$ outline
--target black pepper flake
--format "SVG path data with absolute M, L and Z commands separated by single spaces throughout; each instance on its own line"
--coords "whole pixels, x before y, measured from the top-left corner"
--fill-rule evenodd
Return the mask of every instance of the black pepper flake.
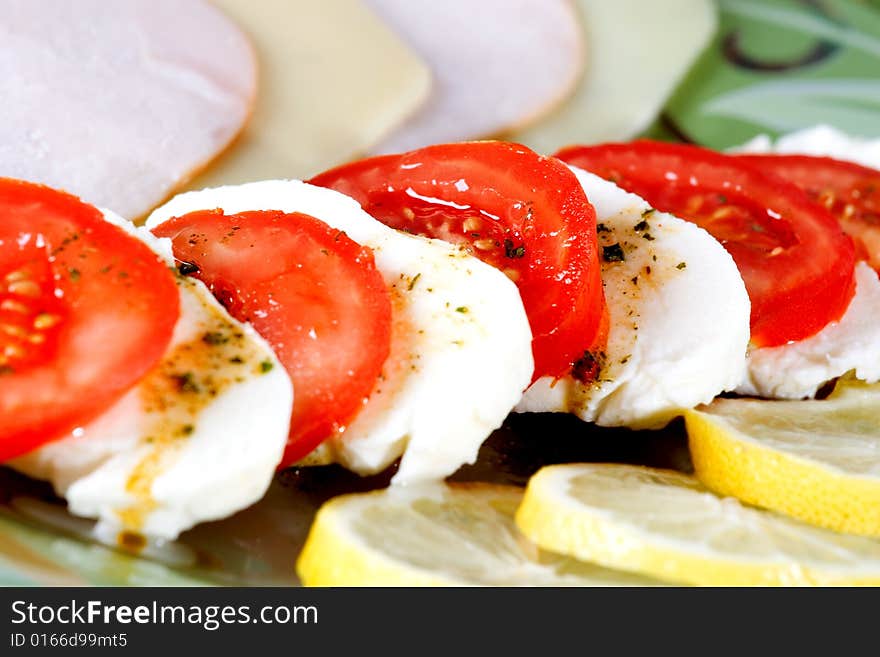
M 647 232 L 642 235 L 642 238 L 648 241 L 654 241 L 655 238 L 649 233 L 648 234 Z
M 417 282 L 421 276 L 422 274 L 419 272 L 412 278 L 408 286 L 408 291 L 412 291 Z
M 589 351 L 584 351 L 583 356 L 573 363 L 571 374 L 573 378 L 583 383 L 586 383 L 595 380 L 598 376 L 604 362 L 605 355 L 602 351 L 595 355 Z
M 78 269 L 74 268 L 68 269 L 70 280 L 74 282 L 79 281 L 81 277 L 81 273 Z
M 181 427 L 181 434 L 185 436 L 191 435 L 195 430 L 195 429 L 194 425 L 190 424 L 186 424 Z
M 515 246 L 513 241 L 509 239 L 504 240 L 505 255 L 507 258 L 516 259 L 524 257 L 525 253 L 525 246 L 522 244 Z
M 197 393 L 201 391 L 195 376 L 192 372 L 187 372 L 179 375 L 175 375 L 172 377 L 175 381 L 180 392 L 189 393 Z
M 195 262 L 187 261 L 179 261 L 177 268 L 178 272 L 183 276 L 196 274 L 200 272 L 200 268 Z
M 654 214 L 657 210 L 654 208 L 648 208 L 641 213 L 642 218 L 647 218 Z
M 244 359 L 239 356 L 235 356 L 231 358 L 230 357 L 229 362 L 232 364 L 242 364 L 244 363 Z
M 611 229 L 603 223 L 598 223 L 596 229 L 598 234 L 599 233 L 611 232 Z
M 274 363 L 268 360 L 260 361 L 259 368 L 260 372 L 264 374 L 270 372 L 274 367 Z
M 607 262 L 620 262 L 625 260 L 625 254 L 619 242 L 611 245 L 603 247 L 603 259 Z
M 681 262 L 676 265 L 676 269 L 681 270 L 685 269 L 686 268 L 686 264 L 685 262 Z
M 638 223 L 634 226 L 634 230 L 638 232 L 643 232 L 649 230 L 650 226 L 648 222 L 644 219 Z

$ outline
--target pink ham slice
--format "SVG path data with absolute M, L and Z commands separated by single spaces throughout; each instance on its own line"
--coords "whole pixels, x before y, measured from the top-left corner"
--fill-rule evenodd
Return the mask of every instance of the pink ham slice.
M 558 104 L 572 92 L 584 68 L 583 30 L 577 13 L 570 0 L 446 0 L 438 1 L 388 0 L 365 0 L 367 4 L 430 66 L 434 78 L 431 96 L 425 106 L 380 144 L 373 152 L 395 152 L 408 150 L 434 143 L 489 137 L 520 127 L 538 118 Z
M 0 175 L 40 182 L 75 193 L 90 203 L 106 207 L 132 219 L 143 216 L 227 146 L 246 123 L 256 91 L 257 64 L 247 37 L 222 13 L 203 0 L 3 0 L 0 21 Z

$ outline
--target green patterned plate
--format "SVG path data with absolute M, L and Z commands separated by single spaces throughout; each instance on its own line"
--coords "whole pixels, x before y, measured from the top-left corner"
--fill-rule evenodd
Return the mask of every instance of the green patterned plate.
M 662 116 L 646 134 L 656 137 L 688 140 L 722 149 L 743 142 L 760 133 L 775 135 L 825 122 L 857 136 L 880 137 L 880 0 L 720 0 L 720 28 L 715 39 L 670 100 Z M 360 479 L 335 468 L 317 468 L 301 472 L 291 471 L 276 479 L 263 501 L 227 520 L 201 525 L 173 545 L 154 546 L 149 554 L 136 558 L 90 542 L 88 522 L 71 517 L 46 487 L 0 467 L 0 585 L 214 585 L 296 585 L 293 566 L 316 508 L 332 495 L 384 485 L 388 477 Z M 690 466 L 680 425 L 658 434 L 603 430 L 564 416 L 514 416 L 487 443 L 476 466 L 464 469 L 457 478 L 520 484 L 542 464 L 570 461 L 617 461 L 686 469 Z
M 757 134 L 778 135 L 824 123 L 856 136 L 880 137 L 880 2 L 876 0 L 719 0 L 720 28 L 715 39 L 674 94 L 659 121 L 647 132 L 650 136 L 696 142 L 719 149 L 741 144 Z

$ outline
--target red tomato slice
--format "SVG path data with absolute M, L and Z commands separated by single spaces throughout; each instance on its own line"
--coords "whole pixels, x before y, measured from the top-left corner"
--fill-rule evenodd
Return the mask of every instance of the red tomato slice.
M 90 421 L 114 403 L 158 362 L 169 344 L 179 313 L 179 296 L 172 270 L 147 245 L 106 221 L 98 210 L 70 195 L 35 184 L 0 178 L 0 387 L 0 462 L 22 455 Z
M 811 201 L 801 190 L 777 177 L 765 174 L 737 158 L 693 146 L 663 143 L 644 140 L 631 143 L 568 147 L 557 154 L 560 159 L 609 179 L 625 189 L 640 195 L 655 207 L 701 225 L 724 245 L 739 267 L 751 301 L 751 340 L 757 346 L 775 346 L 809 337 L 843 314 L 854 292 L 854 251 L 852 243 L 829 212 Z
M 269 342 L 294 383 L 294 402 L 289 439 L 281 467 L 295 463 L 354 417 L 374 387 L 390 351 L 391 329 L 391 296 L 375 264 L 371 250 L 349 239 L 345 234 L 308 215 L 275 211 L 255 211 L 226 215 L 220 210 L 194 212 L 168 221 L 153 229 L 155 235 L 172 238 L 175 257 L 182 262 L 181 270 L 202 279 L 235 318 L 249 322 Z
M 747 155 L 738 156 L 743 160 L 765 171 L 771 172 L 795 184 L 803 190 L 814 200 L 825 206 L 838 220 L 844 231 L 851 236 L 855 244 L 858 259 L 866 261 L 880 273 L 880 172 L 857 164 L 825 157 L 798 155 Z
M 544 375 L 559 377 L 573 372 L 584 380 L 595 376 L 595 369 L 582 366 L 604 349 L 607 332 L 607 316 L 598 263 L 595 213 L 574 175 L 558 161 L 543 157 L 520 145 L 501 142 L 472 142 L 437 145 L 398 155 L 382 156 L 354 162 L 317 175 L 310 183 L 331 188 L 355 198 L 370 215 L 394 228 L 459 244 L 480 259 L 504 271 L 517 284 L 532 328 L 536 379 Z

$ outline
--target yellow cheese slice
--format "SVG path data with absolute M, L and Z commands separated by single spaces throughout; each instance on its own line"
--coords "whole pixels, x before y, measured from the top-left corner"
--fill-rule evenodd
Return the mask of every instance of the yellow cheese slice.
M 259 91 L 251 122 L 228 151 L 188 185 L 190 189 L 282 177 L 305 178 L 364 153 L 419 107 L 429 93 L 431 81 L 429 69 L 377 18 L 358 0 L 214 0 L 215 4 L 241 25 L 251 38 L 257 53 L 260 69 Z
M 638 0 L 576 0 L 586 37 L 588 66 L 573 97 L 539 123 L 525 130 L 510 133 L 507 138 L 524 144 L 540 152 L 551 153 L 568 144 L 623 140 L 634 136 L 649 125 L 714 33 L 717 19 L 713 0 L 666 0 L 662 3 Z

